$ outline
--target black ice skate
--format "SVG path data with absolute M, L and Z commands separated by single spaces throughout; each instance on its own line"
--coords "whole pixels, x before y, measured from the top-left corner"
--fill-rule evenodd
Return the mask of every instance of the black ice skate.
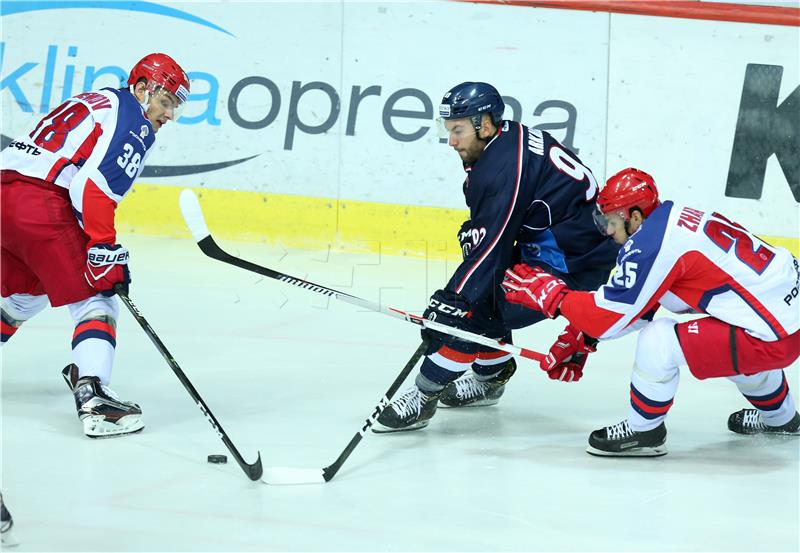
M 455 381 L 448 384 L 441 393 L 439 400 L 443 407 L 449 408 L 486 406 L 496 404 L 504 393 L 505 385 L 514 373 L 516 369 L 516 363 L 513 358 L 502 365 L 500 372 L 492 379 L 484 381 L 478 380 L 473 372 L 469 371 Z
M 592 455 L 601 456 L 609 456 L 652 457 L 665 455 L 667 451 L 665 446 L 666 434 L 666 428 L 663 422 L 654 429 L 640 432 L 634 431 L 629 427 L 627 419 L 619 423 L 592 432 L 589 438 L 589 446 L 586 451 Z
M 800 435 L 800 413 L 796 412 L 791 420 L 785 424 L 780 426 L 770 426 L 764 423 L 757 409 L 743 409 L 730 415 L 728 421 L 728 429 L 736 433 L 749 435 L 762 433 L 769 434 L 794 435 Z
M 421 391 L 417 386 L 413 386 L 388 405 L 379 416 L 376 423 L 371 430 L 376 433 L 384 433 L 415 430 L 426 427 L 436 411 L 439 394 L 427 394 Z
M 120 400 L 112 390 L 101 383 L 99 377 L 89 376 L 77 379 L 77 367 L 73 364 L 67 366 L 61 373 L 73 392 L 79 417 L 83 424 L 85 434 L 91 438 L 104 438 L 140 432 L 144 427 L 141 409 L 137 404 Z
M 12 530 L 13 526 L 13 519 L 10 513 L 6 507 L 2 499 L 2 495 L 0 495 L 0 543 L 5 547 L 12 547 L 18 545 L 19 543 L 15 537 Z

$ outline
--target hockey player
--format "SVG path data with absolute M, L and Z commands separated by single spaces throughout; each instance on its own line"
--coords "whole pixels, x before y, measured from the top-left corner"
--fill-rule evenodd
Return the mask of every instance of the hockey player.
M 727 427 L 738 434 L 800 434 L 800 420 L 783 371 L 800 357 L 800 308 L 797 297 L 800 275 L 798 261 L 788 250 L 764 243 L 740 225 L 719 214 L 659 201 L 658 193 L 651 175 L 630 167 L 611 177 L 597 199 L 597 223 L 621 246 L 616 271 L 610 283 L 595 292 L 574 291 L 558 277 L 524 265 L 515 266 L 506 276 L 507 299 L 552 317 L 563 315 L 577 330 L 602 339 L 615 338 L 640 327 L 631 380 L 629 417 L 619 423 L 594 431 L 589 438 L 588 453 L 607 456 L 657 456 L 666 454 L 666 429 L 664 421 L 673 402 L 679 379 L 679 367 L 685 364 L 696 378 L 729 377 L 753 407 L 730 414 Z M 675 313 L 700 312 L 709 316 L 681 323 L 668 318 L 651 319 L 659 305 Z M 583 344 L 576 339 L 571 351 L 583 351 Z
M 113 288 L 119 285 L 126 291 L 129 283 L 128 250 L 116 242 L 115 210 L 141 172 L 158 132 L 167 122 L 176 120 L 190 94 L 187 74 L 171 57 L 157 52 L 144 57 L 133 67 L 126 88 L 85 92 L 67 100 L 41 120 L 30 133 L 11 142 L 0 158 L 0 177 L 2 244 L 0 287 L 2 291 L 2 343 L 8 341 L 21 325 L 48 305 L 68 307 L 75 325 L 72 337 L 72 362 L 61 373 L 72 391 L 85 434 L 91 438 L 118 436 L 143 430 L 140 406 L 122 400 L 108 387 L 116 343 L 115 329 L 118 310 Z
M 441 126 L 450 146 L 459 154 L 467 175 L 462 187 L 471 216 L 458 233 L 464 259 L 444 288 L 433 293 L 424 315 L 441 323 L 509 342 L 512 330 L 535 323 L 545 317 L 506 302 L 500 285 L 504 271 L 520 259 L 568 281 L 576 289 L 592 290 L 607 280 L 618 248 L 612 240 L 598 232 L 591 217 L 598 188 L 594 177 L 576 156 L 547 133 L 502 118 L 506 106 L 496 88 L 484 82 L 464 82 L 447 91 L 439 108 Z M 401 394 L 379 416 L 374 432 L 389 432 L 424 428 L 440 403 L 447 408 L 496 404 L 517 365 L 511 355 L 424 329 L 423 334 L 430 346 L 413 387 Z M 549 374 L 554 379 L 577 380 L 582 375 L 580 361 L 566 367 L 563 358 L 552 359 Z

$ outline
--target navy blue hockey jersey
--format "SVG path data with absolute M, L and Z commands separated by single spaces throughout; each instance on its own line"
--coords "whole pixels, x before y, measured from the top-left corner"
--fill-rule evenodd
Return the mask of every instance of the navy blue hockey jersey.
M 464 192 L 470 214 L 473 243 L 468 255 L 452 276 L 446 288 L 461 294 L 473 304 L 493 291 L 502 279 L 503 273 L 513 262 L 514 243 L 519 243 L 525 261 L 530 264 L 540 261 L 564 273 L 576 274 L 589 269 L 612 269 L 620 246 L 599 232 L 592 218 L 598 187 L 595 178 L 576 156 L 546 132 L 529 128 L 517 122 L 503 121 L 497 135 L 490 140 L 478 160 L 467 171 Z

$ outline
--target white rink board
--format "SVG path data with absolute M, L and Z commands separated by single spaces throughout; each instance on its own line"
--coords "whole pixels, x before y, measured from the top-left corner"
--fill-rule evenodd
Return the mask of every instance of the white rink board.
M 170 52 L 193 75 L 194 98 L 186 111 L 187 120 L 163 131 L 150 165 L 194 165 L 257 157 L 216 171 L 141 181 L 180 186 L 195 186 L 409 205 L 464 208 L 459 185 L 463 175 L 457 157 L 437 140 L 433 118 L 440 98 L 449 87 L 463 80 L 487 80 L 520 103 L 519 119 L 530 125 L 556 125 L 553 134 L 579 150 L 580 157 L 600 179 L 629 164 L 652 170 L 665 195 L 683 199 L 689 189 L 694 205 L 744 219 L 758 234 L 797 236 L 798 206 L 773 155 L 768 166 L 761 200 L 725 198 L 725 187 L 745 70 L 750 63 L 783 66 L 780 103 L 800 84 L 800 28 L 452 2 L 181 2 L 148 4 L 150 11 L 124 11 L 101 8 L 43 9 L 17 13 L 14 2 L 3 5 L 2 98 L 3 136 L 21 134 L 63 97 L 66 80 L 72 80 L 71 93 L 83 88 L 89 67 L 107 69 L 95 82 L 96 86 L 116 85 L 117 73 L 125 73 L 142 54 L 153 50 Z M 22 111 L 21 97 L 32 104 L 33 113 Z M 65 17 L 80 24 L 62 25 Z

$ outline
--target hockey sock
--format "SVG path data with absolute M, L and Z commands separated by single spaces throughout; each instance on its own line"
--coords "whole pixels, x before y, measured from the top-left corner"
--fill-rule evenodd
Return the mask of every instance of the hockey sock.
M 647 325 L 641 332 L 638 339 L 634 366 L 631 377 L 630 396 L 630 405 L 628 421 L 630 428 L 635 431 L 645 431 L 657 427 L 664 421 L 671 406 L 678 387 L 680 373 L 679 366 L 686 363 L 674 329 L 675 322 L 669 319 L 660 319 Z
M 13 317 L 4 310 L 0 310 L 0 345 L 5 344 L 14 334 L 18 330 L 22 323 L 22 321 L 15 320 Z
M 759 411 L 762 421 L 769 426 L 781 426 L 790 421 L 796 412 L 796 408 L 783 370 L 772 370 L 752 375 L 739 375 L 728 378 L 737 385 L 737 387 L 746 399 Z
M 79 370 L 79 378 L 86 376 L 97 376 L 105 386 L 109 383 L 116 345 L 116 336 L 114 320 L 105 316 L 81 321 L 76 325 L 72 342 L 72 353 L 73 361 Z
M 487 381 L 492 379 L 502 372 L 504 366 L 513 356 L 509 353 L 497 351 L 491 352 L 482 352 L 478 354 L 478 357 L 472 365 L 472 370 L 477 380 L 482 381 Z
M 437 394 L 442 391 L 446 384 L 441 384 L 430 380 L 426 377 L 420 372 L 415 379 L 415 383 L 417 387 L 423 392 L 429 395 L 432 394 Z

